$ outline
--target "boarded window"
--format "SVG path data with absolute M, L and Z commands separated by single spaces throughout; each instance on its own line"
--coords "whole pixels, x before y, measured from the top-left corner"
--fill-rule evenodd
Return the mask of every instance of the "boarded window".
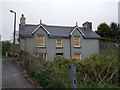
M 74 54 L 74 59 L 79 60 L 81 59 L 81 54 Z
M 80 37 L 78 36 L 74 36 L 74 47 L 80 47 Z
M 56 40 L 56 47 L 62 47 L 62 40 Z
M 38 46 L 40 47 L 44 47 L 44 36 L 38 36 Z

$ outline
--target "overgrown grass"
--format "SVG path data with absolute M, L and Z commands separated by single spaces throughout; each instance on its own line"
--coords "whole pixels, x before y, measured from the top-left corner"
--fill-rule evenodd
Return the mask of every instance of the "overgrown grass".
M 64 87 L 70 88 L 71 86 L 71 80 L 70 71 L 70 67 L 71 63 L 73 62 L 67 59 L 63 59 L 63 58 L 58 60 L 54 59 L 56 60 L 50 62 L 46 62 L 42 65 L 38 67 L 32 66 L 33 70 L 28 70 L 28 73 L 34 77 L 39 84 L 46 88 L 66 88 Z
M 3 59 L 13 59 L 13 57 L 5 56 L 1 56 L 0 58 Z
M 106 84 L 102 87 L 94 87 L 89 85 L 83 84 L 77 84 L 77 88 L 119 88 L 119 86 L 117 85 Z
M 0 59 L 2 59 L 2 55 L 0 55 Z
M 112 88 L 119 87 L 118 84 L 119 86 L 118 80 L 119 74 L 118 70 L 120 66 L 118 62 L 118 54 L 116 50 L 110 49 L 112 50 L 106 51 L 98 55 L 93 55 L 90 57 L 84 60 L 80 61 L 70 60 L 63 58 L 55 59 L 52 61 L 47 62 L 47 61 L 40 60 L 40 58 L 37 58 L 32 56 L 27 53 L 22 53 L 22 57 L 20 58 L 24 61 L 21 61 L 21 62 L 23 66 L 27 66 L 27 69 L 25 68 L 28 74 L 32 76 L 36 81 L 38 83 L 44 87 L 45 88 L 71 88 L 72 84 L 71 86 L 71 64 L 76 64 L 77 68 L 76 73 L 77 71 L 77 88 L 89 88 L 93 87 L 102 88 Z M 27 61 L 27 65 L 26 63 Z

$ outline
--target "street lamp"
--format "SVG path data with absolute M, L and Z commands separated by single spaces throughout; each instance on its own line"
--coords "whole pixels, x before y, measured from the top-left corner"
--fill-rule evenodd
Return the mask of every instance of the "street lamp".
M 15 39 L 16 27 L 16 12 L 12 10 L 9 11 L 12 13 L 14 13 L 14 29 L 13 42 L 13 60 L 15 60 Z

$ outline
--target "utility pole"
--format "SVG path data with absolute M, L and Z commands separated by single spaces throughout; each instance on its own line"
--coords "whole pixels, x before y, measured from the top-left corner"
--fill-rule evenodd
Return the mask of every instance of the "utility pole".
M 14 29 L 13 42 L 13 60 L 15 60 L 15 39 L 16 27 L 16 12 L 12 10 L 9 11 L 12 13 L 14 13 Z
M 71 64 L 71 72 L 72 84 L 72 88 L 76 88 L 77 81 L 76 78 L 76 65 L 75 64 Z

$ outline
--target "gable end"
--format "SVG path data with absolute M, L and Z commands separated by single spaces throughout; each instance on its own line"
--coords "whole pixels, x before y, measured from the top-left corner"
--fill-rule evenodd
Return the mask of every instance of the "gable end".
M 78 29 L 79 32 L 84 36 L 86 35 L 77 27 L 75 27 L 70 33 L 69 35 L 72 35 L 75 30 Z
M 49 30 L 45 29 L 42 25 L 39 25 L 35 30 L 30 33 L 33 34 L 41 27 L 42 27 L 45 32 L 49 35 L 52 35 L 47 31 Z

